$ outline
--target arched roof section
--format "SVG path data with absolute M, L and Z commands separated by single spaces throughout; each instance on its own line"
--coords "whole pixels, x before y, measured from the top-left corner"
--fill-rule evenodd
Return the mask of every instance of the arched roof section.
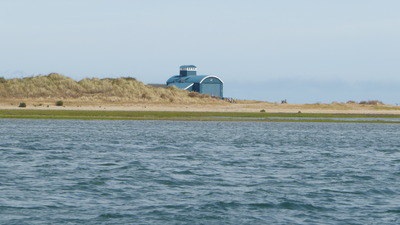
M 193 83 L 171 83 L 166 86 L 175 86 L 180 89 L 187 90 L 193 86 Z
M 167 83 L 171 83 L 176 82 L 179 80 L 180 76 L 178 75 L 177 75 L 170 77 L 167 81 Z
M 222 84 L 224 83 L 219 77 L 211 75 L 197 75 L 199 76 L 195 76 L 189 77 L 186 81 L 186 82 L 197 83 L 201 83 L 205 80 L 209 78 L 215 78 L 219 80 Z

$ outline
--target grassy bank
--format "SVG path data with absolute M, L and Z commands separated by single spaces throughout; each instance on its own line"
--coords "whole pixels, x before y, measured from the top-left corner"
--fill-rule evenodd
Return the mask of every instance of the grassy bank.
M 346 114 L 307 113 L 248 113 L 226 112 L 173 112 L 151 111 L 94 111 L 72 110 L 39 110 L 17 109 L 15 110 L 0 110 L 0 118 L 27 119 L 74 119 L 97 120 L 169 120 L 192 121 L 261 121 L 268 122 L 275 121 L 298 122 L 336 122 L 383 123 L 400 123 L 396 121 L 367 121 L 361 119 L 382 118 L 400 118 L 400 115 L 396 115 Z
M 42 103 L 53 102 L 61 100 L 65 100 L 81 102 L 87 104 L 94 104 L 99 102 L 106 103 L 117 103 L 121 102 L 140 103 L 145 103 L 149 102 L 154 103 L 214 103 L 219 101 L 209 96 L 193 92 L 189 92 L 173 87 L 155 87 L 147 85 L 131 77 L 113 78 L 106 78 L 102 79 L 96 78 L 87 78 L 77 81 L 57 73 L 52 73 L 48 75 L 42 75 L 31 77 L 11 79 L 0 78 L 0 98 L 5 102 L 14 102 L 14 100 L 23 101 L 27 103 L 33 102 Z

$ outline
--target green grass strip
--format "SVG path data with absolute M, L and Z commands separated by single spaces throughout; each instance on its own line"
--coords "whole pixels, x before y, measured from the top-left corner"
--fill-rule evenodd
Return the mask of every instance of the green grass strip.
M 97 120 L 170 120 L 193 121 L 248 121 L 271 122 L 327 122 L 360 123 L 400 123 L 397 121 L 363 121 L 362 118 L 400 118 L 400 115 L 377 114 L 373 115 L 369 114 L 343 114 L 313 113 L 258 113 L 222 112 L 183 112 L 161 111 L 95 111 L 73 110 L 41 110 L 19 109 L 13 110 L 0 110 L 0 118 L 29 119 L 74 119 Z M 341 118 L 346 119 L 362 119 L 360 120 L 340 120 Z

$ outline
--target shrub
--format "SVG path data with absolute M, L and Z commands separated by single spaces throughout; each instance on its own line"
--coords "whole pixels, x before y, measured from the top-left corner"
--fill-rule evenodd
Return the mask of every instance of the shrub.
M 383 105 L 383 102 L 376 100 L 371 100 L 367 101 L 363 101 L 359 102 L 359 104 L 366 105 Z
M 19 104 L 19 107 L 26 107 L 27 106 L 26 103 L 23 102 Z
M 266 111 L 267 110 L 264 109 L 260 110 L 260 112 L 265 113 Z
M 368 104 L 377 105 L 384 105 L 384 103 L 380 101 L 376 100 L 372 100 L 368 101 L 370 103 Z
M 56 106 L 63 106 L 63 101 L 57 101 L 56 104 Z
M 191 97 L 200 97 L 200 94 L 198 92 L 194 92 L 192 91 L 188 93 L 188 96 Z
M 4 77 L 0 77 L 0 83 L 6 83 L 6 79 Z
M 150 100 L 151 99 L 151 95 L 150 97 L 147 93 L 143 93 L 141 96 L 142 99 L 145 99 Z

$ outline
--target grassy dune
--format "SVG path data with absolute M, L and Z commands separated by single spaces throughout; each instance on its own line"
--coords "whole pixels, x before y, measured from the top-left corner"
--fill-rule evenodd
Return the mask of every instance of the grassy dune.
M 274 113 L 297 113 L 296 117 L 306 117 L 314 113 L 317 118 L 319 113 L 325 114 L 323 118 L 328 114 L 368 114 L 372 115 L 391 114 L 400 115 L 400 106 L 386 105 L 378 101 L 371 101 L 339 103 L 323 104 L 318 103 L 312 104 L 283 104 L 260 101 L 239 100 L 232 102 L 225 101 L 195 92 L 189 92 L 172 87 L 155 87 L 144 84 L 134 78 L 101 79 L 95 78 L 89 78 L 78 81 L 56 73 L 52 73 L 46 76 L 41 75 L 19 79 L 5 79 L 0 77 L 0 109 L 25 109 L 25 113 L 5 112 L 1 118 L 18 117 L 29 118 L 42 117 L 46 112 L 38 113 L 31 109 L 52 110 L 78 110 L 82 111 L 89 110 L 92 117 L 88 117 L 86 112 L 66 114 L 52 112 L 45 118 L 56 116 L 72 118 L 104 118 L 95 116 L 98 110 L 109 111 L 159 111 L 163 114 L 146 113 L 146 117 L 163 118 L 167 115 L 180 112 L 232 112 L 253 113 L 257 117 L 259 112 Z M 107 119 L 124 117 L 128 119 L 132 117 L 139 118 L 143 117 L 130 116 L 126 117 L 115 114 Z M 26 103 L 26 108 L 19 108 L 20 103 Z M 203 120 L 214 116 L 200 116 Z M 62 101 L 62 106 L 56 106 L 58 101 Z M 245 115 L 246 119 L 253 116 Z M 187 116 L 177 116 L 181 119 Z M 221 113 L 218 117 L 225 117 Z M 32 117 L 27 114 L 32 112 Z M 238 116 L 233 116 L 238 120 Z M 108 114 L 102 112 L 99 114 Z M 169 113 L 162 111 L 170 111 Z
M 194 103 L 219 102 L 207 95 L 202 95 L 198 93 L 192 93 L 172 87 L 163 88 L 146 85 L 134 78 L 119 78 L 115 79 L 107 78 L 108 79 L 89 78 L 76 81 L 68 77 L 56 73 L 52 73 L 45 76 L 41 75 L 19 79 L 8 79 L 0 78 L 0 99 L 7 100 L 11 100 L 15 99 L 22 100 L 33 100 L 37 102 L 48 100 L 48 101 L 65 100 L 77 101 L 90 103 L 91 102 L 107 102 L 111 103 L 116 102 L 154 102 L 166 103 L 170 102 L 177 103 Z

